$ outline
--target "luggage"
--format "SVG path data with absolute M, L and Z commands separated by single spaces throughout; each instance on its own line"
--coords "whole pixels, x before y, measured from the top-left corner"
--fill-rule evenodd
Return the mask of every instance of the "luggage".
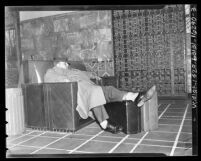
M 145 105 L 141 107 L 141 129 L 144 131 L 148 131 L 153 130 L 158 128 L 158 103 L 157 92 L 155 92 L 154 96 L 144 104 Z
M 107 103 L 105 106 L 106 111 L 107 111 L 109 116 L 110 116 L 109 120 L 112 122 L 116 123 L 119 125 L 123 126 L 123 132 L 127 134 L 133 134 L 140 133 L 141 131 L 141 109 L 135 105 L 135 103 L 131 101 L 125 101 L 121 102 L 115 102 Z
M 93 122 L 92 118 L 84 119 L 81 118 L 76 110 L 77 104 L 77 91 L 78 87 L 76 82 L 71 82 L 67 83 L 43 83 L 39 84 L 37 83 L 29 84 L 25 84 L 23 88 L 24 95 L 25 113 L 25 119 L 26 127 L 35 128 L 44 130 L 57 131 L 69 131 L 74 132 L 83 127 Z

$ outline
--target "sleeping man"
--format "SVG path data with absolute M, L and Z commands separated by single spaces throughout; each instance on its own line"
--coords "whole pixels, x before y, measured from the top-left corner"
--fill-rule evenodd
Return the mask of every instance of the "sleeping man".
M 108 121 L 109 117 L 104 107 L 107 102 L 114 102 L 128 100 L 135 101 L 137 106 L 139 107 L 143 106 L 145 102 L 152 98 L 155 92 L 156 88 L 157 87 L 153 86 L 149 90 L 145 92 L 141 92 L 137 93 L 121 91 L 112 86 L 100 86 L 95 84 L 91 79 L 95 79 L 100 80 L 101 78 L 94 73 L 71 68 L 67 62 L 63 60 L 55 60 L 53 69 L 48 69 L 44 77 L 44 82 L 74 82 L 74 81 L 78 82 L 77 103 L 78 104 L 76 108 L 81 118 L 86 119 L 90 117 L 94 119 L 99 123 L 100 127 L 106 131 L 110 132 L 115 134 L 121 132 L 123 129 L 120 125 L 115 125 Z

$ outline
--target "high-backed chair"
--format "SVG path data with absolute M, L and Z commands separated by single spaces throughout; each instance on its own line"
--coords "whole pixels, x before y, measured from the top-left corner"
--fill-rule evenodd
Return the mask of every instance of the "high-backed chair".
M 93 122 L 92 118 L 84 119 L 81 118 L 76 110 L 77 104 L 77 91 L 78 89 L 77 82 L 51 83 L 44 83 L 44 75 L 48 69 L 53 67 L 53 61 L 34 61 L 30 60 L 23 62 L 24 79 L 24 83 L 22 86 L 24 98 L 25 116 L 25 123 L 26 127 L 31 128 L 35 128 L 43 130 L 58 131 L 70 131 L 74 132 L 79 129 Z M 86 70 L 86 67 L 80 62 L 70 62 L 72 67 L 81 70 Z

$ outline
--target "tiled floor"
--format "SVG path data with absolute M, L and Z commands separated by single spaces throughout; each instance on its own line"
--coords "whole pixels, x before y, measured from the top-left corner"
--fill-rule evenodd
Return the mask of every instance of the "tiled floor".
M 160 100 L 159 103 L 158 113 L 159 119 L 159 125 L 157 129 L 153 131 L 147 132 L 143 132 L 136 134 L 127 135 L 122 133 L 115 135 L 101 130 L 95 122 L 80 130 L 73 134 L 71 133 L 64 133 L 43 131 L 39 131 L 28 129 L 21 135 L 15 136 L 11 136 L 7 138 L 7 146 L 9 150 L 7 152 L 9 158 L 9 154 L 69 154 L 98 153 L 162 153 L 169 156 L 182 156 L 186 155 L 191 156 L 192 154 L 192 136 L 191 109 L 191 105 L 189 101 L 176 101 L 168 100 L 164 101 Z

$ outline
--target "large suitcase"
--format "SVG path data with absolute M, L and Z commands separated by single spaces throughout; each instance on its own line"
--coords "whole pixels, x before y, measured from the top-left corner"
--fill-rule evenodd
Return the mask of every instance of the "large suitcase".
M 133 134 L 140 133 L 141 131 L 141 109 L 138 107 L 137 107 L 135 103 L 131 101 L 124 101 L 122 102 L 115 102 L 107 103 L 105 106 L 106 111 L 108 112 L 109 118 L 110 121 L 118 124 L 122 126 L 123 126 L 123 132 L 127 134 Z
M 37 84 L 39 83 L 28 84 L 24 85 L 23 92 L 24 90 L 25 117 L 25 121 L 26 127 L 34 128 L 53 131 L 69 131 L 74 132 L 87 125 L 93 122 L 92 118 L 84 119 L 81 118 L 76 110 L 77 104 L 77 82 L 70 82 L 68 83 L 45 83 Z

